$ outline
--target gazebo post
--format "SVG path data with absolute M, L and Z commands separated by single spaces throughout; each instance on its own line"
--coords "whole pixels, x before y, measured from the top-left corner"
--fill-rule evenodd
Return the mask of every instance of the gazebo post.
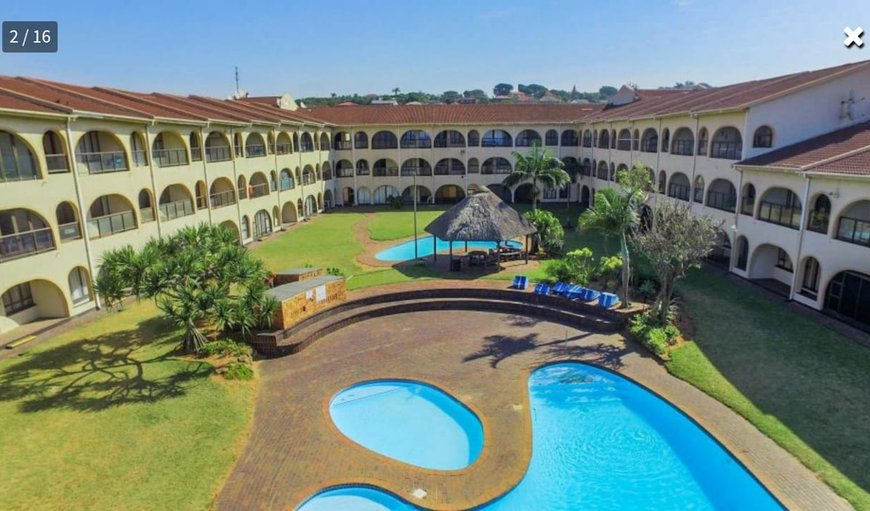
M 468 250 L 468 241 L 466 240 L 464 244 L 465 251 L 467 254 Z
M 452 241 L 450 241 L 449 244 L 449 254 L 448 271 L 452 271 L 453 254 L 452 247 Z
M 433 261 L 437 262 L 437 236 L 433 235 Z
M 525 234 L 525 264 L 528 264 L 529 260 L 529 255 L 528 244 L 529 236 Z

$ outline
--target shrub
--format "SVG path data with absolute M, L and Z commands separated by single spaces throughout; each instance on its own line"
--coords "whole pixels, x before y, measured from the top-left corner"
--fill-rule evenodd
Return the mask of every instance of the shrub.
M 551 212 L 544 210 L 534 210 L 525 212 L 524 217 L 536 227 L 537 233 L 533 236 L 537 246 L 539 243 L 539 248 L 548 254 L 555 255 L 560 254 L 564 243 L 564 230 L 558 218 Z
M 654 281 L 648 279 L 643 281 L 642 281 L 640 285 L 637 290 L 638 294 L 644 299 L 649 300 L 655 298 L 658 292 L 658 289 Z
M 401 209 L 404 205 L 404 201 L 402 196 L 387 196 L 387 202 L 392 209 Z
M 224 377 L 229 380 L 251 380 L 254 376 L 253 368 L 248 364 L 238 361 L 232 361 L 225 367 Z
M 344 276 L 344 273 L 338 268 L 334 267 L 330 267 L 326 269 L 326 271 L 327 275 L 336 276 Z
M 546 273 L 552 280 L 557 281 L 569 282 L 584 285 L 594 276 L 595 272 L 593 260 L 592 252 L 589 248 L 584 248 L 569 252 L 560 259 L 551 263 L 546 269 Z
M 667 343 L 672 346 L 676 344 L 678 339 L 681 334 L 679 328 L 672 324 L 669 324 L 662 329 L 665 334 Z
M 211 356 L 217 356 L 222 357 L 227 356 L 240 357 L 245 356 L 249 357 L 253 354 L 251 347 L 245 344 L 235 342 L 231 340 L 224 340 L 222 339 L 205 343 L 200 351 L 201 355 L 206 357 Z
M 678 339 L 681 334 L 678 328 L 674 325 L 670 324 L 663 326 L 656 324 L 656 318 L 648 311 L 632 317 L 629 326 L 629 334 L 631 338 L 642 344 L 652 351 L 657 357 L 663 360 L 668 360 L 671 347 L 676 345 Z
M 668 358 L 668 344 L 666 332 L 661 328 L 653 328 L 648 331 L 645 339 L 645 343 L 655 354 L 661 358 Z

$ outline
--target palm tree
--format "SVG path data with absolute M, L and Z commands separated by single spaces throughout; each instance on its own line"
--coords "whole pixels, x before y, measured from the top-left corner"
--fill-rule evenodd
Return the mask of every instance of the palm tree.
M 517 159 L 513 170 L 503 181 L 503 185 L 510 188 L 524 181 L 531 180 L 533 189 L 533 211 L 536 210 L 538 191 L 537 185 L 538 181 L 551 188 L 558 188 L 570 182 L 570 176 L 564 169 L 564 165 L 562 161 L 554 156 L 552 150 L 542 148 L 539 142 L 534 142 L 529 152 L 525 155 L 515 151 L 511 154 Z

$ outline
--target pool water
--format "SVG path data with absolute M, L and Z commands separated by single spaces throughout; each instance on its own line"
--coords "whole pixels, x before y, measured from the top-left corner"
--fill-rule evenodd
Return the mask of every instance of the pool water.
M 390 247 L 376 254 L 376 259 L 384 261 L 401 261 L 414 259 L 414 240 L 410 240 Z M 433 254 L 433 236 L 427 236 L 417 239 L 418 257 L 426 257 Z M 481 241 L 469 241 L 468 246 L 469 250 L 479 250 L 496 249 L 497 242 Z M 444 240 L 438 239 L 437 244 L 437 252 L 449 251 L 450 243 Z M 502 246 L 509 246 L 515 248 L 523 248 L 522 243 L 515 241 L 502 242 Z M 453 246 L 454 250 L 464 250 L 465 246 L 465 242 L 453 242 Z
M 532 411 L 533 453 L 525 476 L 516 487 L 503 496 L 478 508 L 487 511 L 553 510 L 714 510 L 750 509 L 754 511 L 781 510 L 782 506 L 749 472 L 704 430 L 670 404 L 644 388 L 614 373 L 581 363 L 569 362 L 546 366 L 533 372 L 528 383 Z M 377 498 L 388 497 L 393 499 L 385 510 L 413 509 L 412 505 L 380 490 Z M 340 508 L 347 511 L 370 509 L 365 507 L 348 506 Z M 348 491 L 373 489 L 362 487 L 349 487 Z M 416 412 L 409 407 L 404 413 L 412 415 Z
M 297 508 L 300 511 L 414 511 L 414 507 L 383 491 L 369 487 L 359 486 L 351 486 L 327 490 L 317 494 Z
M 372 451 L 418 467 L 440 470 L 456 470 L 468 466 L 479 457 L 483 444 L 483 432 L 480 420 L 467 408 L 451 396 L 432 386 L 412 381 L 390 380 L 358 384 L 339 392 L 331 401 L 329 411 L 333 422 L 344 435 Z

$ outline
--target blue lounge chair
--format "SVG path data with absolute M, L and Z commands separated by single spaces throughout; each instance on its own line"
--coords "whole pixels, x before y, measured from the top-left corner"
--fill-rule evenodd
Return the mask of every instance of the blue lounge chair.
M 537 283 L 534 290 L 534 294 L 542 295 L 546 295 L 549 294 L 550 290 L 550 286 L 548 284 L 542 283 Z
M 610 308 L 614 306 L 619 302 L 619 298 L 616 294 L 603 292 L 598 298 L 598 306 L 605 308 Z
M 512 288 L 521 290 L 525 290 L 527 288 L 528 280 L 527 276 L 521 275 L 516 275 L 513 282 Z
M 562 282 L 556 282 L 552 289 L 552 293 L 558 295 L 565 295 L 571 287 L 569 284 Z

